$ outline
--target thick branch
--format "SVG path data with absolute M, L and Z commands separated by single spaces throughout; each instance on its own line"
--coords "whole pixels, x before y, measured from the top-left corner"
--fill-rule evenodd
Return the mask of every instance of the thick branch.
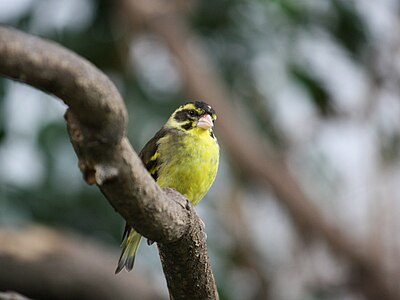
M 164 298 L 155 291 L 155 287 L 146 283 L 147 279 L 139 274 L 126 274 L 116 277 L 112 271 L 115 266 L 115 257 L 117 253 L 94 241 L 83 237 L 64 232 L 58 232 L 42 226 L 32 226 L 21 229 L 0 229 L 0 291 L 7 290 L 13 290 L 35 299 L 53 299 L 64 300 L 75 299 L 98 300 L 112 300 L 145 299 L 160 300 Z
M 214 299 L 216 295 L 216 289 L 209 262 L 204 239 L 197 240 L 181 238 L 188 234 L 203 234 L 200 221 L 191 204 L 178 193 L 170 190 L 164 193 L 147 172 L 125 136 L 125 128 L 127 121 L 126 108 L 117 90 L 104 74 L 84 59 L 56 44 L 10 29 L 0 27 L 0 75 L 21 81 L 55 95 L 62 99 L 69 107 L 66 116 L 70 138 L 79 159 L 79 166 L 89 184 L 97 184 L 113 207 L 139 232 L 152 240 L 159 242 L 161 256 L 176 260 L 182 260 L 182 257 L 172 256 L 168 246 L 169 243 L 177 243 L 188 256 L 195 254 L 191 249 L 196 249 L 202 253 L 200 263 L 202 267 L 192 270 L 188 280 L 192 280 L 186 291 L 178 290 L 184 286 L 172 284 L 190 269 L 181 264 L 182 269 L 164 268 L 173 299 L 203 299 L 204 291 L 212 290 Z M 188 261 L 198 259 L 198 257 L 187 257 Z M 202 282 L 204 271 L 208 277 Z M 179 297 L 186 293 L 185 298 Z
M 127 121 L 127 113 L 122 98 L 110 80 L 93 65 L 87 61 L 82 59 L 72 52 L 59 46 L 52 42 L 39 42 L 38 38 L 11 29 L 1 28 L 0 35 L 1 58 L 0 63 L 2 75 L 24 82 L 34 87 L 55 95 L 64 101 L 84 124 L 97 132 L 95 138 L 110 143 L 116 144 L 123 137 Z

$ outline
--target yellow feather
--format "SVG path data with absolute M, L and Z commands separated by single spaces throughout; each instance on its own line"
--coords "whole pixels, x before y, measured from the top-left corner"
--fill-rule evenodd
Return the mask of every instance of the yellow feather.
M 194 205 L 198 204 L 208 191 L 212 184 L 216 176 L 219 163 L 219 147 L 215 138 L 212 138 L 209 132 L 200 128 L 196 128 L 187 132 L 179 132 L 176 134 L 167 135 L 159 140 L 158 150 L 159 154 L 159 166 L 157 183 L 162 187 L 168 187 L 176 190 L 188 198 Z

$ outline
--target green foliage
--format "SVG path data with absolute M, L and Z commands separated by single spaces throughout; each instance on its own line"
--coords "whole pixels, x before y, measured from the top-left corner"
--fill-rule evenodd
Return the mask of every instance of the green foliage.
M 337 15 L 336 21 L 331 29 L 333 33 L 337 39 L 349 52 L 353 54 L 354 58 L 362 57 L 362 55 L 367 44 L 367 28 L 358 14 L 355 10 L 354 6 L 349 1 L 337 0 L 333 0 L 332 3 Z
M 394 165 L 398 164 L 398 162 L 400 155 L 400 131 L 397 130 L 393 132 L 387 132 L 387 130 L 380 129 L 379 131 L 380 150 L 381 158 L 384 164 L 389 165 Z
M 299 82 L 309 93 L 311 97 L 309 99 L 318 110 L 321 115 L 326 116 L 332 115 L 334 113 L 334 109 L 332 101 L 328 93 L 325 89 L 322 83 L 312 74 L 301 68 L 293 65 L 290 69 L 291 73 L 295 80 Z
M 6 135 L 5 123 L 3 109 L 4 104 L 5 90 L 4 86 L 5 84 L 5 80 L 1 79 L 0 80 L 0 146 L 2 142 L 5 139 Z
M 216 1 L 201 1 L 197 3 L 196 9 L 191 19 L 193 26 L 197 28 L 201 32 L 205 35 L 210 34 L 214 34 L 220 31 L 229 30 L 235 22 L 231 17 L 231 13 L 233 8 L 235 8 L 237 4 L 242 1 L 236 0 L 231 1 L 229 0 L 218 0 Z

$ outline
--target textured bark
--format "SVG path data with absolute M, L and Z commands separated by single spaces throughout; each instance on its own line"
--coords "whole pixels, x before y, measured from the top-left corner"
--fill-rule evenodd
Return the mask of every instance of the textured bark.
M 112 206 L 140 233 L 152 240 L 158 242 L 171 297 L 175 299 L 204 299 L 203 295 L 212 294 L 209 299 L 217 298 L 216 287 L 210 266 L 205 239 L 193 240 L 204 235 L 200 220 L 189 201 L 178 193 L 171 190 L 162 191 L 146 170 L 126 137 L 127 112 L 121 96 L 108 78 L 93 65 L 70 51 L 54 43 L 11 29 L 0 27 L 0 75 L 20 81 L 61 98 L 69 108 L 66 114 L 69 135 L 79 160 L 79 166 L 87 183 L 98 185 Z M 186 280 L 194 280 L 185 285 L 185 290 L 178 290 L 184 286 L 175 283 L 190 269 L 193 274 Z M 184 264 L 180 264 L 182 260 L 187 261 L 198 260 L 198 268 L 192 269 Z M 174 250 L 177 244 L 183 257 L 170 255 L 169 244 Z M 177 261 L 180 268 L 171 268 Z M 191 257 L 197 253 L 202 255 Z
M 207 252 L 205 248 L 206 244 L 206 236 L 201 228 L 194 228 L 189 235 L 185 235 L 182 239 L 172 244 L 167 245 L 159 243 L 158 246 L 160 252 L 162 265 L 164 270 L 173 270 L 173 272 L 165 272 L 166 278 L 167 276 L 168 287 L 171 291 L 180 291 L 180 295 L 175 293 L 175 299 L 218 299 L 218 295 L 213 287 L 213 276 L 210 265 L 205 267 L 203 262 L 207 260 Z M 187 249 L 183 246 L 193 241 L 199 241 L 198 247 L 189 247 L 190 255 L 186 253 Z M 197 286 L 193 286 L 193 282 L 205 283 L 204 287 Z M 197 270 L 202 268 L 204 272 L 193 272 L 193 270 Z

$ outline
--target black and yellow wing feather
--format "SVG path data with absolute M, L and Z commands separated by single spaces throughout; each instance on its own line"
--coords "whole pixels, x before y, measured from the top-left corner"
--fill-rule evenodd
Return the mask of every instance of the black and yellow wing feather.
M 126 224 L 123 236 L 122 243 L 124 246 L 123 250 L 121 254 L 117 268 L 115 272 L 116 273 L 120 272 L 124 266 L 129 271 L 133 268 L 134 264 L 135 254 L 140 244 L 141 236 L 137 233 L 134 230 L 129 224 Z M 139 154 L 139 156 L 154 180 L 157 180 L 158 175 L 159 159 L 158 160 L 159 153 L 157 152 L 158 148 L 158 142 L 160 138 L 164 137 L 167 133 L 166 129 L 163 128 L 157 132 L 153 138 L 148 141 Z M 131 235 L 132 242 L 127 241 Z M 151 241 L 148 241 L 148 244 L 151 244 Z
M 157 132 L 153 138 L 148 141 L 139 154 L 139 156 L 144 164 L 146 168 L 152 176 L 154 180 L 157 180 L 158 176 L 159 159 L 158 146 L 158 141 L 167 134 L 168 130 L 167 130 L 163 128 Z

